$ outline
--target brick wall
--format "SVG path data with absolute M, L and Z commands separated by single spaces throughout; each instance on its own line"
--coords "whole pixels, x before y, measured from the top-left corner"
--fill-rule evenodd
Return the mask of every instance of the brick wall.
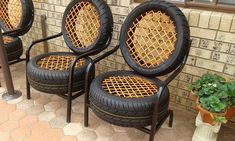
M 233 14 L 215 12 L 190 9 L 182 9 L 188 20 L 191 28 L 191 37 L 193 40 L 192 46 L 187 64 L 183 71 L 169 86 L 171 93 L 171 105 L 174 106 L 185 109 L 192 110 L 193 103 L 189 98 L 188 85 L 193 81 L 194 81 L 204 73 L 209 72 L 217 73 L 224 76 L 229 79 L 235 79 L 235 15 Z M 47 29 L 48 35 L 52 35 L 61 31 L 61 21 L 64 9 L 70 0 L 33 0 L 35 7 L 35 21 L 32 28 L 28 34 L 23 37 L 24 45 L 26 47 L 33 40 L 41 38 L 41 32 L 40 15 L 45 14 L 47 17 Z M 137 4 L 133 4 L 128 0 L 107 0 L 107 2 L 110 6 L 112 10 L 114 18 L 114 27 L 113 40 L 110 46 L 107 50 L 109 50 L 116 45 L 120 29 L 123 22 L 128 13 Z M 120 50 L 118 51 L 104 60 L 97 64 L 97 74 L 104 72 L 115 70 L 128 70 L 129 68 L 122 57 Z M 62 37 L 49 41 L 50 51 L 69 51 L 64 42 Z M 38 47 L 34 49 L 33 54 L 40 54 L 43 50 L 41 43 Z M 162 79 L 165 79 L 163 75 Z

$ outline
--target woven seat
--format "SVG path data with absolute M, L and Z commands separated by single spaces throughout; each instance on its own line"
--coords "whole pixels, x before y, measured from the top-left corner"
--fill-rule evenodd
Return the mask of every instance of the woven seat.
M 104 79 L 102 82 L 102 88 L 110 94 L 113 95 L 121 97 L 130 98 L 142 98 L 151 96 L 157 93 L 157 85 L 152 82 L 146 79 L 135 76 L 115 76 Z
M 47 70 L 56 71 L 64 71 L 69 69 L 72 61 L 74 60 L 75 56 L 65 56 L 51 55 L 53 56 L 49 56 L 41 59 L 37 62 L 37 64 L 39 67 L 39 68 Z M 85 65 L 85 61 L 86 60 L 82 59 L 81 60 L 77 62 L 75 68 L 78 68 L 84 65 Z

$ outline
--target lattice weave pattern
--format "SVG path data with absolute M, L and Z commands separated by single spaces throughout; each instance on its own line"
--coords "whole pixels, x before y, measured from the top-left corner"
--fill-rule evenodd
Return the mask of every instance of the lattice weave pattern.
M 0 0 L 0 16 L 1 20 L 4 24 L 9 30 L 12 30 L 18 27 L 21 21 L 22 15 L 22 5 L 21 0 Z
M 175 44 L 176 40 L 177 40 L 175 27 L 173 21 L 164 13 L 160 11 L 156 12 L 152 10 L 151 11 L 144 13 L 133 22 L 133 26 L 129 29 L 128 34 L 128 39 L 126 42 L 130 53 L 133 58 L 139 65 L 143 67 L 148 68 L 156 67 L 160 65 L 170 58 L 171 55 L 175 49 Z
M 5 44 L 9 43 L 13 41 L 14 40 L 10 37 L 3 36 L 3 38 L 4 44 Z
M 74 58 L 74 56 L 59 56 L 51 55 L 51 56 L 43 58 L 37 62 L 37 64 L 40 68 L 48 70 L 56 71 L 60 71 L 67 70 L 70 68 L 70 65 Z M 84 65 L 85 63 L 85 59 L 82 59 L 78 61 L 75 67 L 78 68 Z
M 73 44 L 76 48 L 86 48 L 92 45 L 96 40 L 99 35 L 100 26 L 100 22 L 99 15 L 96 9 L 91 3 L 82 1 L 73 6 L 69 13 L 68 14 L 66 20 L 65 28 L 66 28 L 68 35 L 69 38 Z
M 102 82 L 102 88 L 110 94 L 121 97 L 130 98 L 141 98 L 150 96 L 155 95 L 158 89 L 156 85 L 152 82 L 148 80 L 135 76 L 115 76 L 104 79 Z

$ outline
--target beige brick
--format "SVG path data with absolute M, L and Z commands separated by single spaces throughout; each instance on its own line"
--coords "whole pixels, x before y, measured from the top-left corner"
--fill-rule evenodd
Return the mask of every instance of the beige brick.
M 63 13 L 65 11 L 65 7 L 63 6 L 57 6 L 56 4 L 55 9 L 55 11 L 58 12 Z
M 128 15 L 129 11 L 129 8 L 127 7 L 122 7 L 114 6 L 110 6 L 111 9 L 113 14 L 124 15 Z
M 130 5 L 130 0 L 120 0 L 120 6 L 125 6 L 129 7 Z
M 224 64 L 222 63 L 212 61 L 198 58 L 196 62 L 196 66 L 207 69 L 216 71 L 221 72 L 222 72 L 224 68 Z
M 213 12 L 211 15 L 209 24 L 209 28 L 212 29 L 218 29 L 219 27 L 222 14 L 222 13 L 217 12 Z
M 193 75 L 197 76 L 201 76 L 206 73 L 207 73 L 207 70 L 205 69 L 200 68 L 193 66 L 186 65 L 183 70 L 183 72 Z
M 216 33 L 216 31 L 215 30 L 205 29 L 193 27 L 190 28 L 191 32 L 191 36 L 203 38 L 210 39 L 215 39 Z
M 232 23 L 232 19 L 234 15 L 232 14 L 223 14 L 221 19 L 220 26 L 220 30 L 223 31 L 230 31 L 231 23 Z
M 225 68 L 225 69 L 224 73 L 235 76 L 235 66 L 230 65 L 226 65 Z
M 189 16 L 191 11 L 191 9 L 187 9 L 183 8 L 181 9 L 185 16 L 187 20 L 189 20 Z
M 191 47 L 190 51 L 190 55 L 199 57 L 209 59 L 211 56 L 211 51 L 203 49 Z
M 198 26 L 199 18 L 199 16 L 201 12 L 201 10 L 192 10 L 189 15 L 189 25 L 192 26 Z
M 199 26 L 200 27 L 204 28 L 208 28 L 209 24 L 210 16 L 212 12 L 206 11 L 204 11 L 200 13 Z
M 196 59 L 196 58 L 197 57 L 189 56 L 187 60 L 187 63 L 185 64 L 191 65 L 195 65 Z
M 216 40 L 230 43 L 235 43 L 235 33 L 220 32 L 218 32 L 216 39 Z
M 234 32 L 235 32 L 235 16 L 234 16 L 232 21 L 231 30 L 229 31 Z
M 200 38 L 192 37 L 191 36 L 192 42 L 191 46 L 198 47 L 199 47 L 200 42 Z

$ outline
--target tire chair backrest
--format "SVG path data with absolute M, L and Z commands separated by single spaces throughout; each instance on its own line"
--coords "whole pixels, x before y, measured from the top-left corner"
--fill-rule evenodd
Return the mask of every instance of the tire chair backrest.
M 65 11 L 62 22 L 62 32 L 66 43 L 69 48 L 74 52 L 79 54 L 95 49 L 104 47 L 104 46 L 111 36 L 112 35 L 113 27 L 113 19 L 111 11 L 109 7 L 105 1 L 101 0 L 75 0 L 70 2 Z
M 21 29 L 24 29 L 20 31 L 12 33 L 11 35 L 16 36 L 24 35 L 24 34 L 28 32 L 32 25 L 34 18 L 34 8 L 32 0 L 1 0 L 0 3 L 0 26 L 5 32 L 10 31 Z
M 124 23 L 121 30 L 120 41 L 120 47 L 125 60 L 132 69 L 141 74 L 147 76 L 156 76 L 168 74 L 177 68 L 183 60 L 184 57 L 189 49 L 190 39 L 190 35 L 189 26 L 187 21 L 184 15 L 179 8 L 172 4 L 164 1 L 148 1 L 143 3 L 138 6 L 129 14 Z

